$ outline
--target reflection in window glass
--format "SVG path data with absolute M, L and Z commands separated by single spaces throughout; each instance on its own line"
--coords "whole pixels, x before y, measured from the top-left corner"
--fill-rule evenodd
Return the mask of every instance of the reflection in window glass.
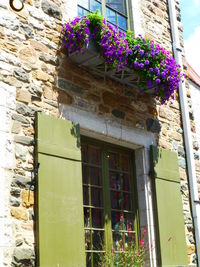
M 124 30 L 127 30 L 127 19 L 124 17 L 118 14 L 117 16 L 118 22 L 118 26 Z
M 110 6 L 112 8 L 116 10 L 121 13 L 126 15 L 126 1 L 124 0 L 106 0 L 106 4 Z
M 78 0 L 78 5 L 79 5 L 84 8 L 87 9 L 89 8 L 89 0 Z
M 108 8 L 106 8 L 106 12 L 107 20 L 113 24 L 116 24 L 117 23 L 116 18 L 116 13 L 110 9 Z
M 86 16 L 87 12 L 86 10 L 80 7 L 78 7 L 78 15 L 79 17 Z
M 91 0 L 90 5 L 90 9 L 93 13 L 94 12 L 97 10 L 101 13 L 101 4 L 98 2 L 94 0 Z

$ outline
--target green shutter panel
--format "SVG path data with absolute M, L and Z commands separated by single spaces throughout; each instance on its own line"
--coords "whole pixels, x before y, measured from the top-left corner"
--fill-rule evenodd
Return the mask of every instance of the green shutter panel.
M 85 267 L 84 233 L 83 210 L 82 180 L 81 165 L 80 139 L 79 126 L 73 124 L 72 122 L 55 118 L 38 113 L 36 120 L 37 148 L 37 160 L 40 164 L 38 173 L 37 186 L 38 227 L 39 243 L 39 248 L 38 255 L 40 267 Z
M 180 267 L 187 266 L 187 254 L 186 245 L 184 224 L 183 209 L 182 199 L 180 189 L 180 182 L 178 165 L 177 154 L 174 152 L 159 148 L 155 147 L 151 147 L 151 152 L 153 167 L 153 174 L 155 189 L 155 193 L 157 217 L 157 226 L 159 243 L 160 261 L 162 267 L 173 266 Z

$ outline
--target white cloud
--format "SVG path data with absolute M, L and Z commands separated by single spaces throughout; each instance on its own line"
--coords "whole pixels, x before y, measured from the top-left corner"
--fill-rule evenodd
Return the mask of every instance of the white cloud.
M 200 75 L 200 26 L 199 26 L 195 28 L 195 30 L 184 43 L 185 43 L 185 50 L 187 62 L 191 65 L 194 70 Z
M 198 7 L 200 3 L 200 0 L 194 0 L 194 3 L 196 7 Z

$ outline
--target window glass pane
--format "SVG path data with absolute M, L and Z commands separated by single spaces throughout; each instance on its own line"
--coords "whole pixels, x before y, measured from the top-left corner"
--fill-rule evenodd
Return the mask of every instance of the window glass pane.
M 129 232 L 125 234 L 125 246 L 130 245 L 132 245 L 132 247 L 135 243 L 135 234 L 133 233 L 129 233 Z
M 87 149 L 87 145 L 83 145 L 85 144 L 81 145 L 81 152 L 82 162 L 88 162 L 88 156 Z
M 123 246 L 123 233 L 116 231 L 114 231 L 113 234 L 113 246 L 115 251 L 120 251 L 122 246 Z
M 96 185 L 101 186 L 102 184 L 101 174 L 101 170 L 98 168 L 94 167 L 90 167 L 90 177 L 91 185 Z
M 130 176 L 127 174 L 122 174 L 122 190 L 126 191 L 130 191 Z
M 87 16 L 85 15 L 89 12 L 84 9 L 78 6 L 78 16 L 80 17 Z
M 117 13 L 118 22 L 118 26 L 124 30 L 127 30 L 127 19 L 124 17 L 118 14 Z
M 124 217 L 125 229 L 126 230 L 129 232 L 134 230 L 134 219 L 133 214 L 129 213 L 124 213 Z
M 94 230 L 93 233 L 93 250 L 103 250 L 104 238 L 104 231 L 98 231 Z
M 99 10 L 100 14 L 101 12 L 101 3 L 98 2 L 94 0 L 91 0 L 90 5 L 90 11 L 92 12 L 96 12 L 94 11 Z
M 122 208 L 123 210 L 127 210 L 130 211 L 131 209 L 131 205 L 130 194 L 128 193 L 123 193 Z
M 108 154 L 109 164 L 109 168 L 112 169 L 118 169 L 119 167 L 119 162 L 118 157 L 119 159 L 118 154 L 109 152 Z
M 109 5 L 109 6 L 123 14 L 126 14 L 126 1 L 124 0 L 106 0 L 106 4 Z
M 86 8 L 84 9 L 89 9 L 89 0 L 78 0 L 78 5 L 81 5 L 79 6 Z
M 88 208 L 84 208 L 84 227 L 87 228 L 91 227 L 90 220 L 90 209 Z
M 89 177 L 89 168 L 86 166 L 82 166 L 82 176 L 83 184 L 88 184 L 89 182 L 88 175 Z
M 90 250 L 91 248 L 91 230 L 85 230 L 85 248 L 86 250 Z
M 115 172 L 111 172 L 110 170 L 110 176 L 109 174 L 110 178 L 110 188 L 117 190 L 120 190 L 121 187 L 120 182 L 119 173 Z
M 91 254 L 93 253 L 87 252 L 86 255 L 86 263 L 87 261 L 86 265 L 87 267 L 91 267 Z
M 112 211 L 111 213 L 112 227 L 113 230 L 122 230 L 122 222 L 123 214 L 120 212 L 116 211 Z
M 106 11 L 106 16 L 108 21 L 114 24 L 116 24 L 117 23 L 116 18 L 116 13 L 109 8 L 107 6 Z
M 118 210 L 122 209 L 122 197 L 121 192 L 117 191 L 111 191 L 111 208 L 114 209 L 120 209 Z
M 125 171 L 129 171 L 129 159 L 128 155 L 122 154 L 121 156 L 121 160 L 122 170 Z
M 95 228 L 103 228 L 103 211 L 99 209 L 92 209 L 92 227 Z
M 96 188 L 91 188 L 91 205 L 97 207 L 101 207 L 103 206 L 102 199 L 102 189 Z
M 92 146 L 89 146 L 88 151 L 89 161 L 91 164 L 100 165 L 101 161 L 101 156 L 100 149 Z
M 89 190 L 88 186 L 83 186 L 83 204 L 85 205 L 89 205 L 89 194 L 88 190 Z

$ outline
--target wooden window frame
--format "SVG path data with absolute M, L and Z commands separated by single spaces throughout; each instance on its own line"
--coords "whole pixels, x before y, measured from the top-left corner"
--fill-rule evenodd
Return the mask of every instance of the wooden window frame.
M 107 19 L 106 10 L 106 8 L 108 8 L 113 11 L 116 12 L 116 20 L 117 24 L 114 24 L 110 22 L 108 22 L 114 26 L 117 26 L 121 31 L 125 31 L 130 30 L 130 19 L 129 0 L 125 0 L 126 2 L 126 14 L 123 13 L 113 8 L 108 4 L 107 5 L 106 0 L 94 0 L 101 4 L 102 9 L 101 12 L 104 18 Z M 126 30 L 121 28 L 118 24 L 117 14 L 126 18 L 127 25 L 127 29 Z M 79 4 L 78 3 L 78 8 L 82 8 L 83 9 L 87 12 L 93 12 L 90 9 L 90 8 L 87 8 L 84 7 Z M 91 0 L 88 0 L 89 4 L 89 7 L 90 7 L 90 4 Z
M 108 160 L 106 160 L 108 152 L 121 153 L 125 152 L 129 156 L 130 160 L 130 173 L 131 177 L 130 181 L 132 198 L 131 200 L 133 216 L 134 220 L 134 226 L 135 242 L 137 249 L 139 246 L 140 235 L 139 220 L 139 212 L 138 208 L 137 189 L 136 179 L 135 166 L 135 155 L 133 150 L 131 150 L 104 142 L 95 140 L 81 135 L 81 145 L 88 145 L 95 146 L 101 149 L 102 182 L 103 196 L 103 209 L 104 231 L 104 239 L 105 251 L 110 252 L 113 246 L 112 234 L 113 236 L 112 224 L 111 219 L 107 218 L 112 218 L 111 213 L 112 211 L 110 197 L 109 174 Z M 93 250 L 89 251 L 85 250 L 85 252 L 90 252 L 97 253 L 99 252 Z M 84 232 L 88 228 L 84 226 Z M 83 204 L 83 211 L 85 206 Z

